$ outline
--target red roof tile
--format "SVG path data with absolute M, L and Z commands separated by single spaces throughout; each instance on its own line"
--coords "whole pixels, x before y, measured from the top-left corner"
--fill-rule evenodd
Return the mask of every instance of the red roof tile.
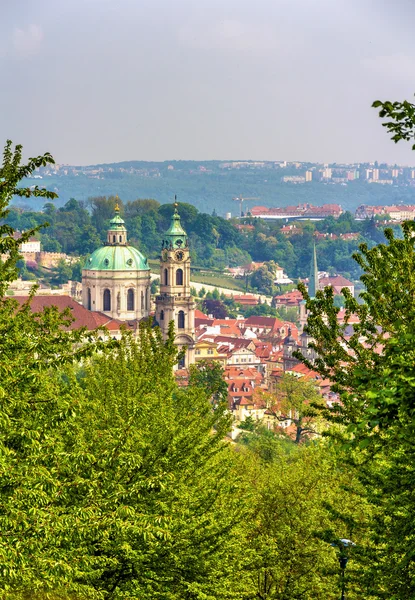
M 103 313 L 96 311 L 89 311 L 69 296 L 62 295 L 56 296 L 34 296 L 31 303 L 31 308 L 33 312 L 42 312 L 47 307 L 56 306 L 60 312 L 69 308 L 74 319 L 69 328 L 76 329 L 83 327 L 91 331 L 99 327 L 105 326 L 109 331 L 118 331 L 123 322 L 111 318 Z M 28 296 L 14 296 L 13 298 L 21 305 L 27 301 Z

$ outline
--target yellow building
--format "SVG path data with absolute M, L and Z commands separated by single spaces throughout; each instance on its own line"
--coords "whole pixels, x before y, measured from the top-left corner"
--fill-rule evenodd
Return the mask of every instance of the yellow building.
M 196 363 L 202 360 L 208 360 L 218 362 L 224 367 L 226 366 L 227 358 L 227 354 L 222 354 L 218 352 L 216 344 L 208 341 L 201 340 L 196 342 L 195 351 L 195 359 Z

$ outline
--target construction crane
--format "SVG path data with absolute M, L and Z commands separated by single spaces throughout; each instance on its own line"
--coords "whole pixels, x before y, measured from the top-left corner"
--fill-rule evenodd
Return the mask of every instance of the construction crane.
M 236 201 L 240 203 L 240 217 L 242 217 L 244 216 L 242 208 L 243 206 L 243 202 L 250 201 L 258 200 L 261 198 L 257 197 L 247 197 L 239 196 L 233 198 L 233 201 Z

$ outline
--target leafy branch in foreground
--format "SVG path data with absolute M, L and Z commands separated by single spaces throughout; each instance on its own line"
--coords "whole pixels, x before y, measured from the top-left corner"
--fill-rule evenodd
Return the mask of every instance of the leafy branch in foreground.
M 391 119 L 382 124 L 392 135 L 391 139 L 396 143 L 402 140 L 407 141 L 415 139 L 415 105 L 407 101 L 399 102 L 395 101 L 395 102 L 375 100 L 372 105 L 373 108 L 380 108 L 379 117 L 389 119 Z M 412 150 L 415 150 L 415 142 L 412 146 Z
M 4 295 L 8 283 L 14 280 L 17 276 L 16 263 L 19 258 L 19 248 L 21 243 L 27 241 L 40 227 L 32 228 L 24 232 L 18 241 L 13 236 L 14 231 L 11 227 L 3 222 L 9 213 L 8 207 L 13 197 L 18 196 L 27 198 L 34 197 L 41 197 L 51 199 L 57 198 L 57 194 L 37 186 L 33 188 L 18 186 L 22 179 L 28 177 L 38 168 L 55 162 L 51 154 L 47 153 L 33 158 L 29 158 L 27 163 L 22 165 L 22 145 L 16 145 L 13 151 L 11 140 L 7 140 L 4 150 L 2 164 L 0 168 L 0 220 L 4 224 L 0 224 L 0 255 L 7 255 L 7 259 L 0 263 L 0 296 Z

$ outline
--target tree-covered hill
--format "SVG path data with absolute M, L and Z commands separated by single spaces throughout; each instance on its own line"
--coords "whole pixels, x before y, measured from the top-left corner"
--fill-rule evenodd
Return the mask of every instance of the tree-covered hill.
M 361 204 L 415 203 L 415 187 L 372 185 L 362 180 L 351 181 L 344 185 L 318 182 L 296 185 L 281 182 L 282 176 L 303 174 L 308 163 L 303 163 L 303 170 L 255 167 L 237 169 L 224 168 L 220 161 L 174 161 L 158 163 L 135 161 L 105 165 L 94 165 L 86 167 L 62 167 L 55 173 L 43 174 L 43 184 L 59 194 L 58 205 L 63 204 L 73 197 L 86 201 L 89 197 L 117 195 L 129 202 L 138 198 L 155 198 L 161 203 L 171 202 L 176 193 L 182 202 L 193 204 L 201 211 L 210 213 L 214 210 L 223 217 L 227 211 L 237 216 L 240 206 L 231 199 L 241 194 L 247 197 L 259 197 L 259 201 L 253 203 L 269 206 L 283 206 L 307 202 L 317 205 L 325 203 L 340 203 L 344 209 L 353 211 Z M 24 181 L 27 186 L 38 184 L 40 180 L 31 178 Z M 41 208 L 41 204 L 37 203 L 32 207 Z
M 313 244 L 316 243 L 319 269 L 341 274 L 356 280 L 360 274 L 359 265 L 351 258 L 361 242 L 366 241 L 369 245 L 383 240 L 383 232 L 371 221 L 356 221 L 351 213 L 346 212 L 337 220 L 330 218 L 317 222 L 299 222 L 299 233 L 288 238 L 280 232 L 281 223 L 249 218 L 245 219 L 247 228 L 240 230 L 240 220 L 227 220 L 219 216 L 199 211 L 194 205 L 180 202 L 179 209 L 182 221 L 190 240 L 192 266 L 219 270 L 247 264 L 253 260 L 258 262 L 273 261 L 282 267 L 291 278 L 308 277 Z M 71 255 L 84 257 L 91 253 L 105 241 L 109 222 L 113 215 L 116 197 L 92 197 L 88 203 L 71 199 L 58 209 L 52 202 L 45 203 L 43 211 L 23 210 L 12 206 L 5 222 L 17 230 L 24 231 L 48 221 L 49 227 L 38 232 L 44 251 L 63 252 Z M 122 198 L 118 200 L 128 231 L 129 242 L 138 248 L 149 258 L 158 259 L 163 233 L 167 230 L 173 209 L 173 204 L 161 204 L 150 198 L 124 202 Z M 342 239 L 339 235 L 356 232 L 361 236 L 357 239 Z M 315 231 L 334 236 L 316 238 Z M 79 267 L 72 277 L 76 279 L 80 276 Z M 266 293 L 272 293 L 264 288 L 257 288 Z

